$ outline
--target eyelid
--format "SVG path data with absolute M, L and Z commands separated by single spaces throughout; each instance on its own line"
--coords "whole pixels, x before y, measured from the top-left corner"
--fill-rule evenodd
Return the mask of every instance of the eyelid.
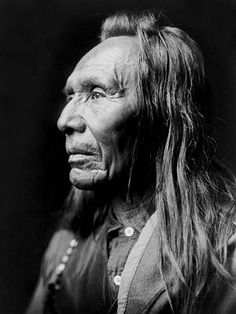
M 107 95 L 107 91 L 106 91 L 105 87 L 98 86 L 95 86 L 91 87 L 90 91 L 90 95 L 89 95 L 85 98 L 89 99 L 91 94 L 97 93 L 101 95 L 101 97 L 105 97 Z M 66 90 L 68 91 L 64 92 L 66 97 L 65 103 L 67 104 L 68 103 L 77 95 L 75 94 L 83 94 L 83 92 L 79 92 L 71 89 L 72 90 Z M 84 91 L 84 97 L 89 91 Z
M 106 94 L 106 90 L 104 88 L 97 86 L 96 86 L 92 88 L 91 92 L 97 92 L 101 93 L 105 95 Z

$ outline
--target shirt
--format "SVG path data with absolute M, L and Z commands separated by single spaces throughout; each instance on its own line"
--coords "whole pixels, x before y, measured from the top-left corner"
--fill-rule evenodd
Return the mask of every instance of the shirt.
M 80 236 L 77 236 L 78 244 L 70 258 L 63 273 L 60 290 L 53 299 L 50 306 L 47 296 L 45 309 L 44 313 L 84 313 L 88 314 L 103 313 L 116 313 L 117 307 L 117 300 L 121 275 L 129 253 L 145 223 L 143 216 L 135 216 L 135 218 L 128 219 L 124 213 L 118 217 L 111 211 L 103 225 L 94 232 L 84 238 Z M 47 284 L 54 280 L 46 279 Z M 59 241 L 62 243 L 65 239 L 61 238 Z M 56 254 L 64 255 L 62 252 Z M 56 312 L 54 309 L 56 304 Z
M 156 248 L 157 235 L 156 230 L 157 220 L 157 216 L 154 212 L 143 229 L 127 259 L 122 275 L 122 279 L 119 294 L 117 313 L 122 314 L 126 313 L 129 314 L 168 314 L 172 313 L 169 301 L 169 295 L 173 301 L 178 294 L 178 280 L 176 272 L 165 263 L 162 274 L 158 266 L 160 257 Z M 236 236 L 233 232 L 228 241 L 228 252 L 227 269 L 233 276 L 233 281 L 229 282 L 222 278 L 218 277 L 215 278 L 213 289 L 206 295 L 203 306 L 200 311 L 201 314 L 218 313 L 230 314 L 235 313 L 236 307 L 235 299 L 236 283 L 235 279 L 236 259 Z M 61 230 L 54 235 L 45 256 L 45 260 L 43 264 L 42 273 L 36 292 L 29 308 L 27 314 L 40 314 L 44 313 L 42 307 L 45 295 L 46 285 L 52 276 L 52 270 L 54 271 L 73 236 L 70 231 Z M 78 312 L 76 305 L 79 300 L 77 294 L 70 290 L 71 296 L 64 291 L 59 301 L 68 306 L 66 311 L 59 307 L 60 313 L 70 314 L 74 313 L 87 314 L 84 311 Z M 91 303 L 92 313 L 98 313 L 96 304 Z M 167 294 L 165 281 L 168 283 L 169 289 Z M 177 314 L 182 312 L 176 309 Z M 79 289 L 84 288 L 78 286 L 78 282 L 76 282 Z M 166 279 L 163 283 L 163 275 Z M 113 309 L 110 313 L 114 313 Z

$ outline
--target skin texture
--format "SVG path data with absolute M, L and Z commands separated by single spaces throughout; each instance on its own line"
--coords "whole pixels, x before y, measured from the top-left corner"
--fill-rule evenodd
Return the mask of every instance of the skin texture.
M 132 62 L 135 58 L 136 45 L 137 45 L 135 38 L 122 36 L 110 38 L 96 46 L 85 55 L 78 63 L 66 83 L 65 91 L 67 98 L 67 103 L 58 120 L 58 128 L 66 135 L 66 150 L 69 155 L 69 162 L 71 166 L 70 177 L 71 183 L 80 189 L 86 189 L 93 190 L 107 182 L 119 181 L 126 177 L 130 162 L 132 145 L 135 134 L 135 114 L 137 109 L 132 81 L 131 72 Z

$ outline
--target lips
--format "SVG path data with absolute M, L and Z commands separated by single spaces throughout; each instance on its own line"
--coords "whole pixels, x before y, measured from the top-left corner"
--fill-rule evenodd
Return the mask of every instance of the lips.
M 91 143 L 72 143 L 75 141 L 69 140 L 71 141 L 67 140 L 66 143 L 65 147 L 68 155 L 82 155 L 89 156 L 93 155 L 97 156 L 100 155 L 99 147 L 98 146 Z
M 72 170 L 77 169 L 77 171 L 88 171 L 101 169 L 102 165 L 100 157 L 96 154 L 88 154 L 87 150 L 84 155 L 84 153 L 74 154 L 69 155 L 68 162 L 69 163 Z
M 71 148 L 67 150 L 67 153 L 70 155 L 84 155 L 88 156 L 96 154 L 95 153 L 89 150 L 81 149 L 82 148 L 77 149 L 73 148 Z
M 89 146 L 83 147 L 82 145 L 78 147 L 72 147 L 74 146 L 68 147 L 67 152 L 69 155 L 68 162 L 73 166 L 90 163 L 93 161 L 98 161 L 100 158 L 96 148 Z
M 84 161 L 86 159 L 90 159 L 95 157 L 94 154 L 90 154 L 86 153 L 87 154 L 81 153 L 77 153 L 79 154 L 73 154 L 69 155 L 69 157 L 68 162 L 73 164 L 76 163 L 80 163 Z
M 77 145 L 71 145 L 68 143 L 66 143 L 66 150 L 69 156 L 68 161 L 68 162 L 72 168 L 76 168 L 81 169 L 83 168 L 92 169 L 97 167 L 97 164 L 101 162 L 101 156 L 96 146 L 89 143 L 77 143 Z

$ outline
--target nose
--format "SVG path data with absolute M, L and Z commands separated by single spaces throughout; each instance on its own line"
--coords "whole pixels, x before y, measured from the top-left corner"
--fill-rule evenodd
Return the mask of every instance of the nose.
M 75 100 L 73 96 L 73 99 L 66 105 L 62 111 L 60 116 L 57 122 L 57 126 L 60 131 L 67 134 L 71 133 L 75 131 L 82 133 L 85 131 L 86 127 L 86 123 L 79 111 L 79 105 Z

